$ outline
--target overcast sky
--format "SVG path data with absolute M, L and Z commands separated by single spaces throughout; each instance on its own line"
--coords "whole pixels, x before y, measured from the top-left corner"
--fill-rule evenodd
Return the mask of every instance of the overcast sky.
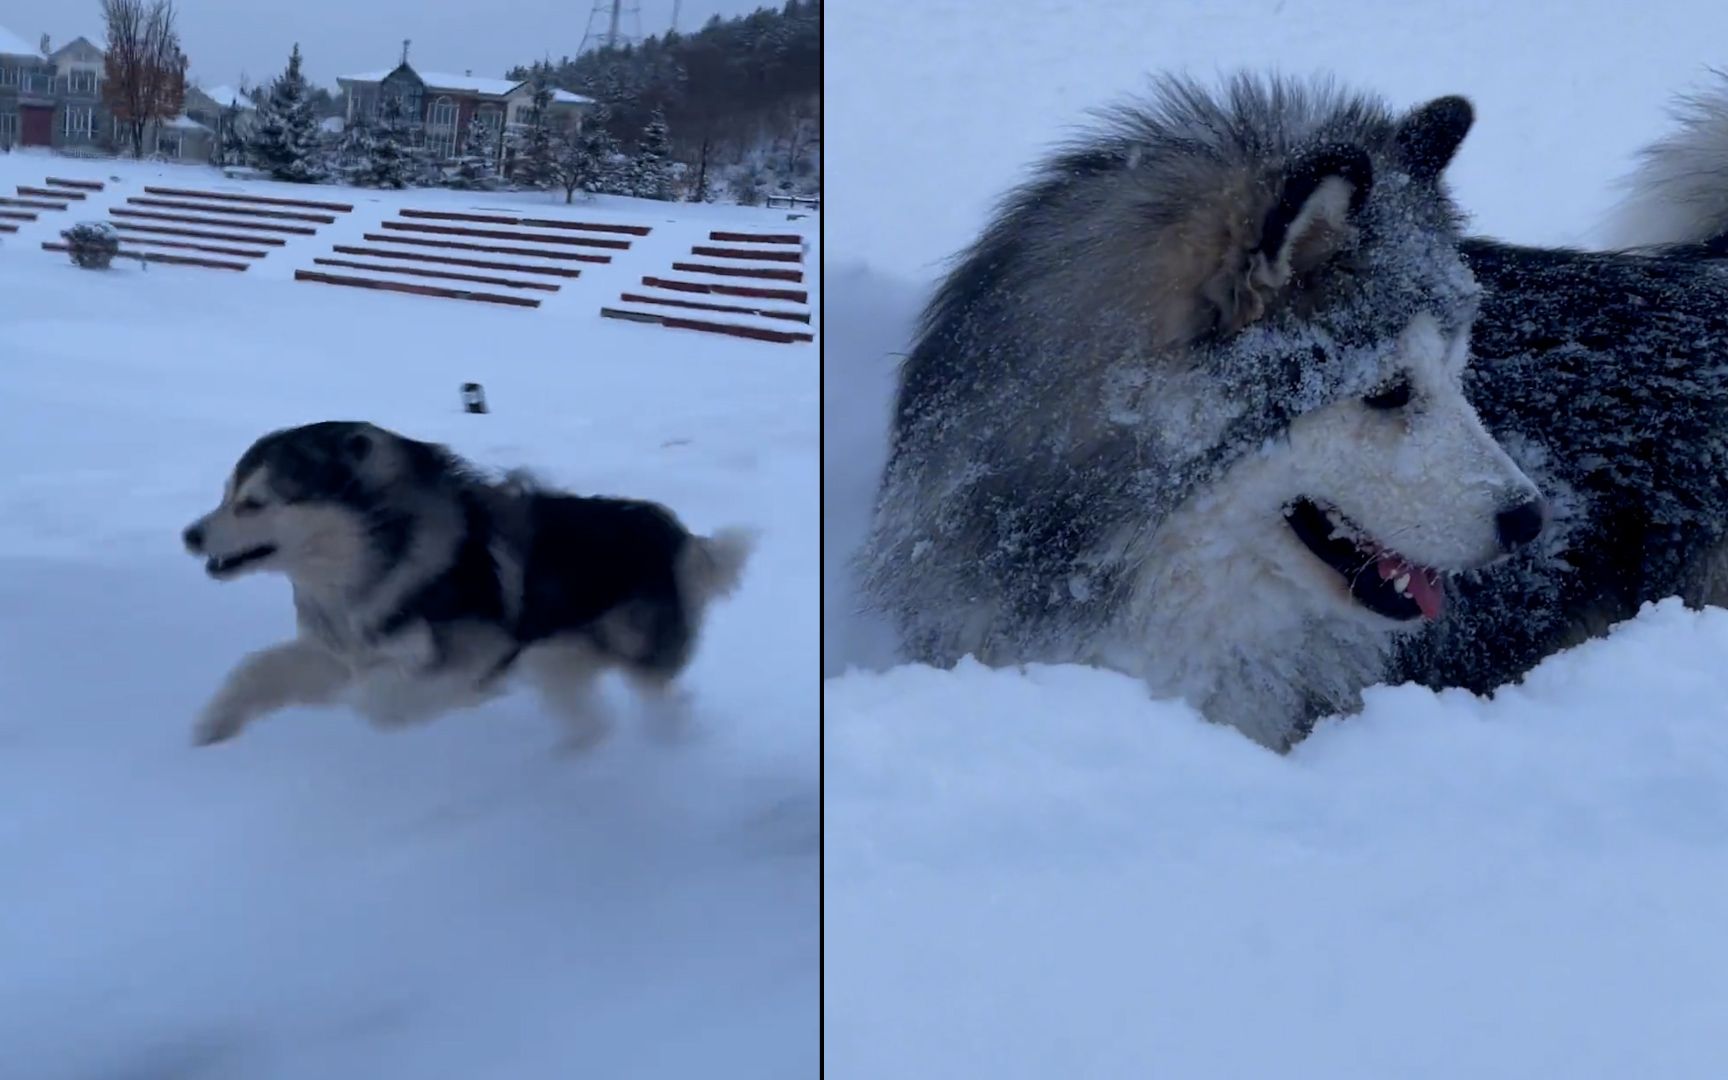
M 402 39 L 411 39 L 410 61 L 427 70 L 502 77 L 507 68 L 544 56 L 575 55 L 595 0 L 282 0 L 263 4 L 255 0 L 176 0 L 181 37 L 194 79 L 206 86 L 234 84 L 242 74 L 253 84 L 281 71 L 293 42 L 299 41 L 308 78 L 333 88 L 336 76 L 389 68 L 400 58 Z M 0 0 L 0 24 L 33 44 L 46 32 L 57 45 L 81 35 L 101 44 L 100 0 Z M 716 14 L 728 16 L 778 4 L 778 0 L 680 0 L 678 29 L 693 30 Z M 637 0 L 642 34 L 663 33 L 670 25 L 675 0 Z

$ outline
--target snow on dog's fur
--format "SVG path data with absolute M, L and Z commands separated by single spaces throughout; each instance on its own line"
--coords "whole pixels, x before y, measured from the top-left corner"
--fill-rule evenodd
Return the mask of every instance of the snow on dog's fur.
M 989 663 L 1079 660 L 1126 670 L 1271 747 L 1286 748 L 1317 715 L 1353 708 L 1382 670 L 1395 632 L 1442 613 L 1447 575 L 1487 564 L 1537 535 L 1543 515 L 1536 489 L 1481 426 L 1461 390 L 1477 287 L 1458 255 L 1456 215 L 1438 179 L 1473 121 L 1466 101 L 1444 97 L 1404 115 L 1329 86 L 1240 77 L 1215 97 L 1190 82 L 1164 79 L 1151 99 L 1119 109 L 1014 195 L 940 288 L 902 368 L 888 464 L 859 566 L 865 598 L 893 621 L 908 659 L 947 665 L 970 653 Z

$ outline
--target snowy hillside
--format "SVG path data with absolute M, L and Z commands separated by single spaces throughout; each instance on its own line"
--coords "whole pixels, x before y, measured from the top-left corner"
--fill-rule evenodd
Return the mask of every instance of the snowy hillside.
M 1492 703 L 1405 687 L 1372 690 L 1365 714 L 1324 728 L 1282 759 L 1117 675 L 1072 667 L 1009 671 L 894 668 L 881 629 L 853 616 L 842 563 L 861 535 L 881 458 L 894 358 L 930 282 L 1031 160 L 1085 117 L 1162 68 L 1204 76 L 1248 66 L 1326 72 L 1406 105 L 1444 92 L 1470 95 L 1478 120 L 1449 175 L 1478 232 L 1531 243 L 1593 243 L 1637 149 L 1665 129 L 1667 103 L 1727 61 L 1728 8 L 1700 3 L 1527 5 L 1270 0 L 1225 4 L 940 0 L 911 21 L 896 9 L 843 5 L 828 25 L 829 309 L 825 377 L 826 1060 L 831 1077 L 1411 1078 L 1720 1076 L 1728 1045 L 1712 1018 L 1728 1003 L 1728 958 L 1714 898 L 1728 882 L 1728 614 L 1661 606 L 1604 640 L 1558 657 Z
M 815 349 L 600 318 L 598 310 L 717 230 L 800 232 L 816 265 L 815 221 L 762 211 L 607 200 L 569 208 L 543 197 L 226 184 L 211 170 L 72 162 L 17 152 L 0 158 L 0 189 L 42 183 L 45 174 L 105 182 L 101 195 L 0 236 L 0 449 L 8 463 L 0 495 L 0 1076 L 40 1080 L 153 1077 L 181 1080 L 561 1080 L 570 1076 L 804 1078 L 817 1070 L 818 726 L 810 673 L 817 661 L 817 373 Z M 662 746 L 630 723 L 589 758 L 556 755 L 557 726 L 524 694 L 404 732 L 379 732 L 342 710 L 293 710 L 209 750 L 189 745 L 193 716 L 238 657 L 293 632 L 286 582 L 272 577 L 215 585 L 180 547 L 179 530 L 213 506 L 238 453 L 268 428 L 327 418 L 364 418 L 451 446 L 485 466 L 526 465 L 575 490 L 662 499 L 701 532 L 734 522 L 761 528 L 764 540 L 738 594 L 718 606 L 690 674 L 697 728 L 689 742 Z M 652 226 L 608 264 L 588 263 L 533 309 L 295 282 L 293 272 L 404 208 L 520 213 Z M 236 272 L 127 262 L 104 274 L 82 271 L 38 246 L 61 229 L 162 184 L 354 203 L 353 211 Z M 462 414 L 459 386 L 482 382 L 493 412 Z

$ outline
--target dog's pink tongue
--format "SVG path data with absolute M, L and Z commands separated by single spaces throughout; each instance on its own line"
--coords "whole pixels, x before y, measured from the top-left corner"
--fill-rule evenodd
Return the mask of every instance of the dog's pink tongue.
M 1440 575 L 1424 568 L 1415 567 L 1397 555 L 1386 553 L 1379 557 L 1377 571 L 1383 580 L 1390 581 L 1405 574 L 1410 576 L 1404 592 L 1419 608 L 1425 618 L 1431 620 L 1438 619 L 1444 610 L 1446 599 Z

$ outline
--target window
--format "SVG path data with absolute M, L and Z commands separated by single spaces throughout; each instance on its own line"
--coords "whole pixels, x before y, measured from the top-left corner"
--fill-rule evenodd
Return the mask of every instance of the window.
M 76 94 L 90 94 L 95 92 L 97 87 L 97 74 L 91 70 L 74 70 L 68 75 L 69 92 Z
M 182 153 L 182 135 L 178 132 L 172 131 L 158 132 L 157 141 L 157 153 L 168 158 L 180 158 Z
M 93 138 L 95 134 L 94 117 L 94 109 L 89 106 L 65 106 L 63 110 L 63 132 L 67 138 Z
M 20 81 L 20 70 L 17 66 L 0 64 L 0 86 L 17 86 Z
M 428 119 L 429 125 L 436 127 L 454 127 L 457 114 L 457 106 L 449 96 L 441 96 L 434 101 Z

